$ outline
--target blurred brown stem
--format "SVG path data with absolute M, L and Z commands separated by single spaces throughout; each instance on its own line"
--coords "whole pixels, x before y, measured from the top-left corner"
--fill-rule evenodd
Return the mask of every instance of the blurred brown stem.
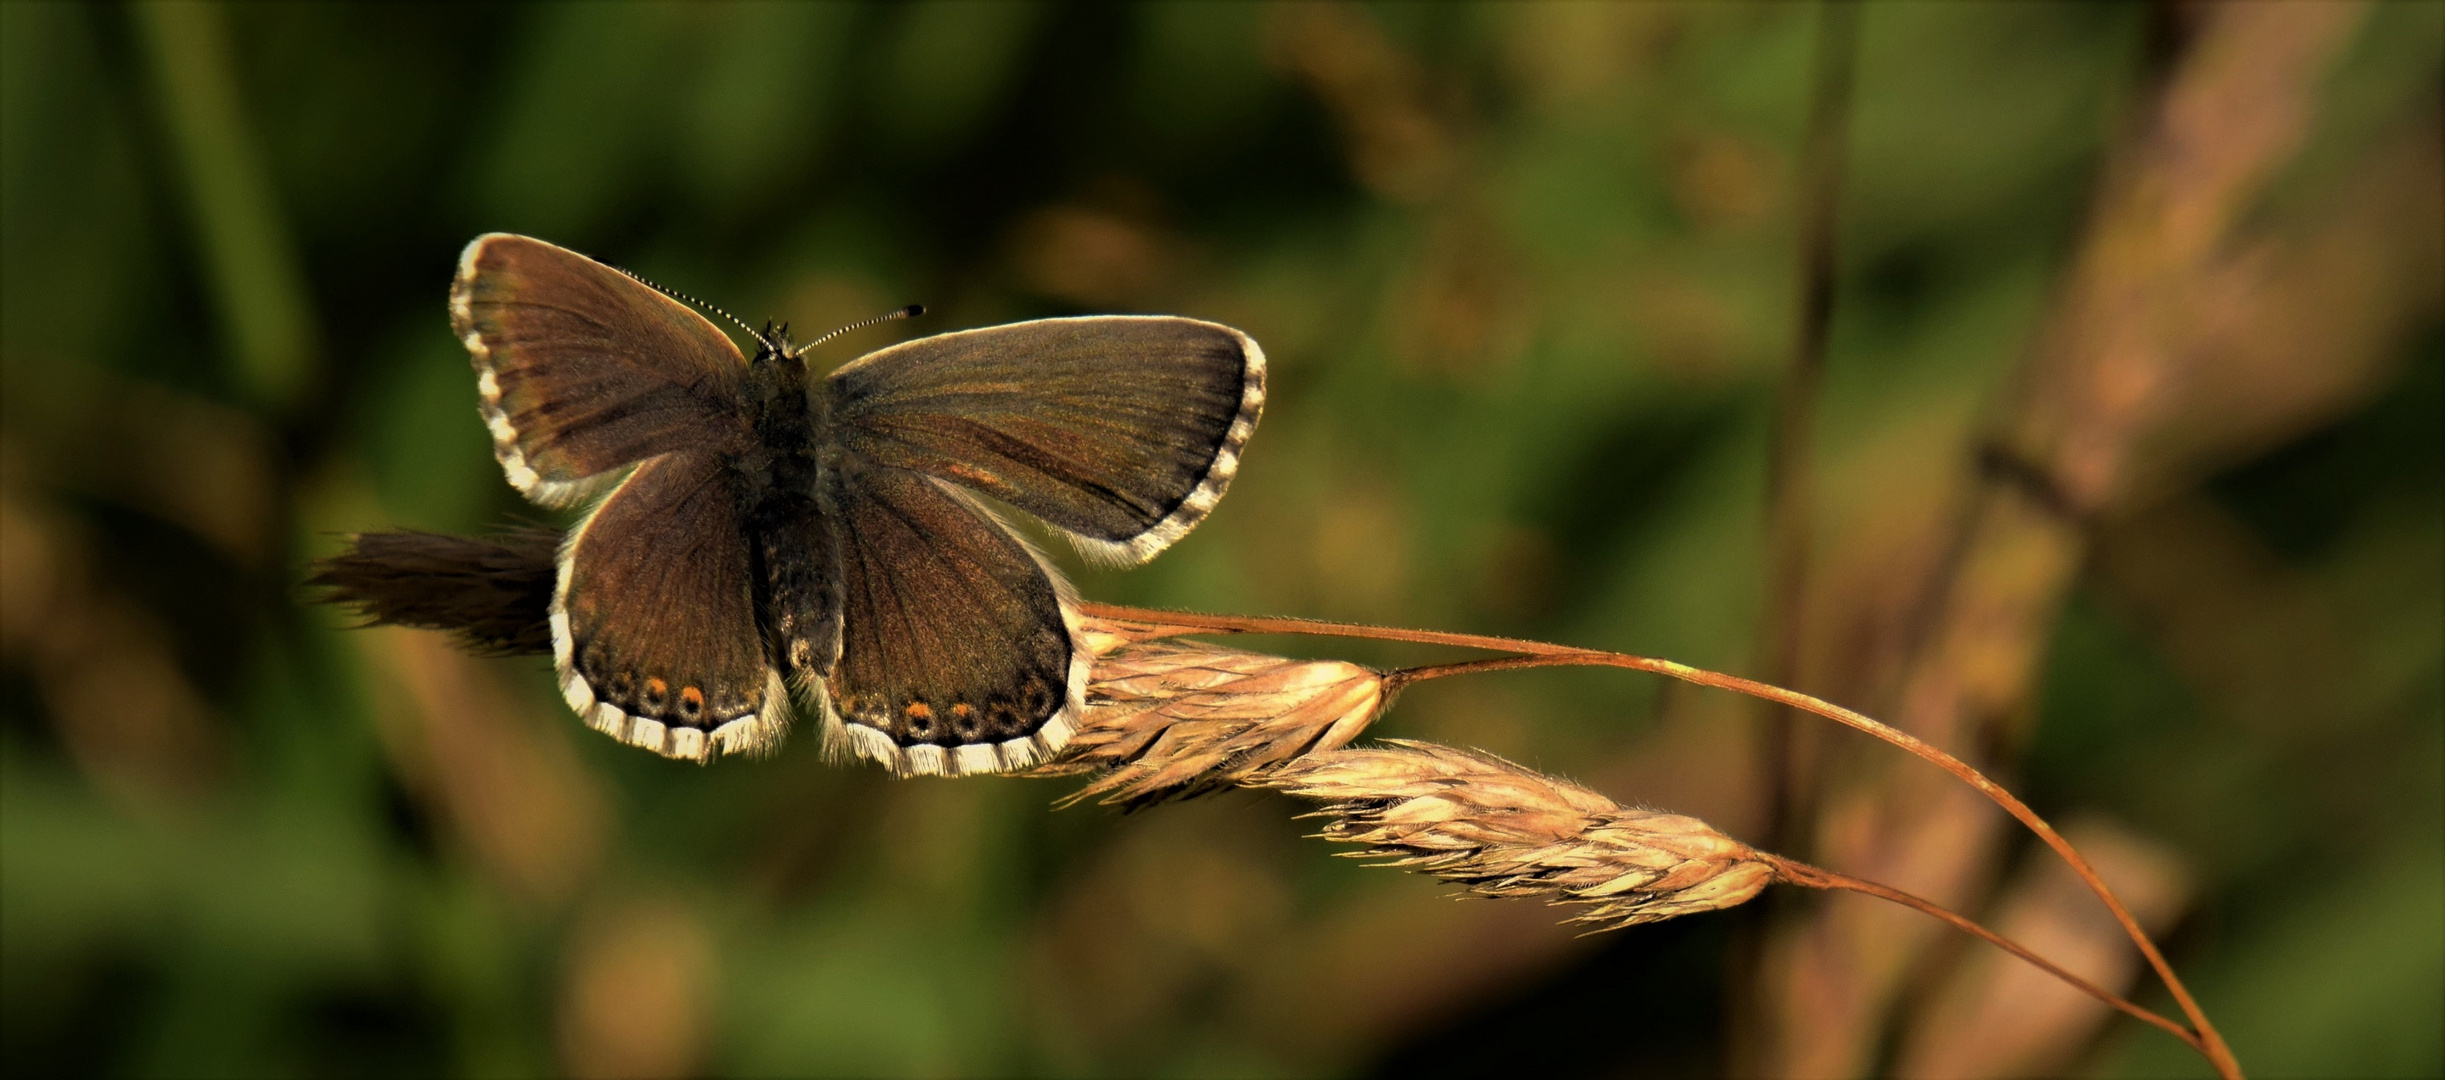
M 1208 633 L 1274 633 L 1361 638 L 1494 650 L 1512 655 L 1395 671 L 1387 680 L 1392 689 L 1448 675 L 1553 666 L 1608 666 L 1661 674 L 1693 684 L 1729 690 L 1812 713 L 1866 733 L 1931 763 L 1971 786 L 2023 824 L 2054 850 L 2104 903 L 2175 998 L 2198 1036 L 2191 1044 L 2228 1080 L 2240 1080 L 2241 1070 L 2210 1021 L 2147 934 L 2082 855 L 2046 821 L 2008 791 L 1963 762 L 1935 746 L 1857 712 L 1796 691 L 1660 659 L 1504 637 L 1373 626 L 1299 618 L 1218 615 L 1165 611 L 1084 601 L 1080 611 L 1099 618 L 1149 623 Z
M 2012 758 L 2027 741 L 2046 647 L 2079 577 L 2095 521 L 2127 508 L 2167 423 L 2237 377 L 2214 337 L 2232 309 L 2252 306 L 2215 288 L 2254 247 L 2246 222 L 2309 128 L 2323 75 L 2363 13 L 2357 4 L 2181 4 L 2182 33 L 2166 52 L 2164 78 L 2133 98 L 2130 128 L 2111 143 L 2086 218 L 2025 360 L 1972 445 L 1980 470 L 1923 549 L 1936 557 L 1880 584 L 1918 607 L 1887 650 L 1847 673 L 1849 685 L 1876 688 L 1894 721 L 1928 743 Z M 1875 910 L 1833 908 L 1813 912 L 1777 941 L 1774 1041 L 1784 1044 L 1759 1072 L 1850 1073 L 1867 1070 L 1924 949 L 1923 928 Z M 1997 850 L 1990 823 L 1954 819 L 1952 792 L 1929 776 L 1846 769 L 1818 800 L 1827 819 L 1859 823 L 1854 829 L 1819 828 L 1812 856 L 1908 885 L 1951 905 L 1968 906 Z M 2167 983 L 2200 1030 L 2203 1053 L 2229 1074 L 2233 1058 L 2179 985 Z M 1875 604 L 1862 594 L 1854 611 L 1816 623 L 1852 625 Z M 2290 364 L 2334 367 L 2331 356 L 2298 349 Z M 1835 966 L 1811 958 L 1873 956 L 1877 962 Z M 2152 965 L 2164 970 L 2153 948 L 2135 936 Z
M 1779 388 L 1766 477 L 1769 551 L 1765 672 L 1774 682 L 1796 686 L 1805 625 L 1805 601 L 1814 491 L 1812 459 L 1818 401 L 1824 379 L 1836 285 L 1838 219 L 1860 12 L 1857 0 L 1821 0 L 1814 77 L 1799 184 L 1802 201 L 1798 226 L 1798 298 L 1791 363 Z M 1769 844 L 1785 850 L 1808 833 L 1807 769 L 1795 740 L 1801 735 L 1787 709 L 1770 709 L 1762 750 Z
M 1761 671 L 1772 682 L 1797 687 L 1806 633 L 1809 567 L 1816 496 L 1813 455 L 1836 294 L 1840 206 L 1860 16 L 1859 0 L 1818 0 L 1813 74 L 1799 175 L 1794 328 L 1789 366 L 1779 384 L 1766 473 L 1767 554 Z M 1758 743 L 1759 789 L 1766 847 L 1807 853 L 1815 816 L 1816 729 L 1804 727 L 1790 709 L 1768 705 Z M 1761 917 L 1745 922 L 1735 936 L 1727 977 L 1728 1051 L 1735 1071 L 1754 1071 L 1773 1056 L 1762 1049 L 1774 1033 L 1766 994 L 1769 920 Z

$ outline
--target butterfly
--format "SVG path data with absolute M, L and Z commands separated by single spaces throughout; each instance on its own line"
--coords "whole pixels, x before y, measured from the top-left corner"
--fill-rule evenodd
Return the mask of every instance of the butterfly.
M 1166 315 L 1055 318 L 954 332 L 893 344 L 817 377 L 784 327 L 755 331 L 752 359 L 685 297 L 540 239 L 491 233 L 465 248 L 449 298 L 453 326 L 474 361 L 483 418 L 508 481 L 531 501 L 553 508 L 592 504 L 559 549 L 549 622 L 559 688 L 587 725 L 673 759 L 773 752 L 789 729 L 795 692 L 822 721 L 826 750 L 876 760 L 900 775 L 996 773 L 1050 759 L 1068 741 L 1084 709 L 1088 662 L 1075 595 L 1060 574 L 978 496 L 987 496 L 1066 535 L 1090 561 L 1128 566 L 1152 558 L 1207 517 L 1234 477 L 1265 400 L 1265 356 L 1248 335 L 1215 323 Z

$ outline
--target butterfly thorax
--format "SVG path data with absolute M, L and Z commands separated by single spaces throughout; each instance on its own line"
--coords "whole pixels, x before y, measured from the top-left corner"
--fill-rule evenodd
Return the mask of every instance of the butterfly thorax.
M 811 392 L 804 358 L 779 353 L 767 345 L 750 364 L 743 389 L 755 436 L 734 466 L 747 474 L 751 493 L 767 487 L 812 493 L 815 489 L 824 403 L 822 395 Z
M 740 503 L 740 517 L 753 559 L 752 583 L 763 641 L 772 663 L 806 686 L 829 675 L 839 653 L 838 554 L 830 515 L 824 513 L 826 398 L 810 381 L 804 359 L 790 354 L 784 338 L 764 346 L 749 367 L 743 390 L 755 433 L 751 443 L 729 461 Z

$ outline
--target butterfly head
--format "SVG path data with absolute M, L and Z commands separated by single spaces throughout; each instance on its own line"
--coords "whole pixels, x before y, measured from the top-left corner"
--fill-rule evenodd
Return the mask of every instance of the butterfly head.
M 759 366 L 784 360 L 794 360 L 803 355 L 808 347 L 794 345 L 790 337 L 789 326 L 786 322 L 776 324 L 768 319 L 761 330 L 753 332 L 759 347 L 752 363 Z

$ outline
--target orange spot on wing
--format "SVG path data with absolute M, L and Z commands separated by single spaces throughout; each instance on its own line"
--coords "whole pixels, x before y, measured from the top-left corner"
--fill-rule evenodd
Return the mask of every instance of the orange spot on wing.
M 692 706 L 701 707 L 704 701 L 703 691 L 694 686 L 689 686 L 682 689 L 680 696 L 682 701 Z
M 932 712 L 929 706 L 921 702 L 912 702 L 906 707 L 905 712 L 907 716 L 913 719 L 931 719 Z
M 953 716 L 959 719 L 965 719 L 973 714 L 973 708 L 964 702 L 954 704 L 951 709 Z
M 667 682 L 657 677 L 649 677 L 645 685 L 646 694 L 658 697 L 666 693 L 668 689 Z

